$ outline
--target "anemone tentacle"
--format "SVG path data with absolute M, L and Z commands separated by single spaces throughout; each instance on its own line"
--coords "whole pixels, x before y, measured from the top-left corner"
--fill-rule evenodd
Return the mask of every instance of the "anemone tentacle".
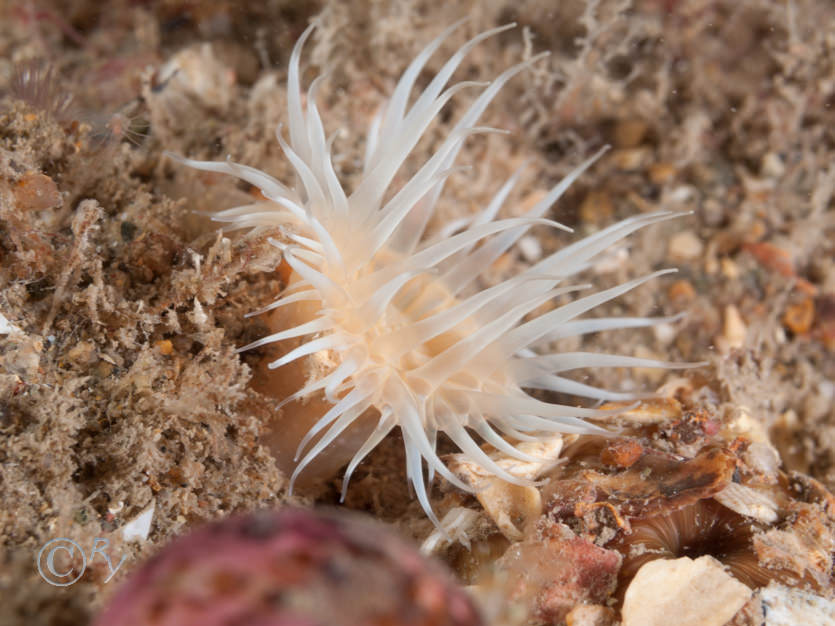
M 586 312 L 670 270 L 663 270 L 577 299 L 531 319 L 525 317 L 556 296 L 589 286 L 565 284 L 602 252 L 637 230 L 678 216 L 675 212 L 659 211 L 628 218 L 557 251 L 504 282 L 478 290 L 474 286 L 484 271 L 536 224 L 571 230 L 544 217 L 565 190 L 605 152 L 605 147 L 579 165 L 520 218 L 496 219 L 522 171 L 517 170 L 477 215 L 452 222 L 432 239 L 424 232 L 459 152 L 470 135 L 496 130 L 477 126 L 480 116 L 505 83 L 541 57 L 511 66 L 489 84 L 466 82 L 447 85 L 466 54 L 481 41 L 514 25 L 507 25 L 476 35 L 455 52 L 408 106 L 417 79 L 432 54 L 462 22 L 449 27 L 421 51 L 403 73 L 388 103 L 373 119 L 367 134 L 362 176 L 351 194 L 340 183 L 315 99 L 321 76 L 303 94 L 300 67 L 302 47 L 314 28 L 307 28 L 293 49 L 289 63 L 287 140 L 279 129 L 275 136 L 296 174 L 296 183 L 289 186 L 254 168 L 227 161 L 218 163 L 175 158 L 190 167 L 233 175 L 259 188 L 267 200 L 222 211 L 214 217 L 231 229 L 281 228 L 283 241 L 272 239 L 295 274 L 291 289 L 253 315 L 304 302 L 318 310 L 308 319 L 242 347 L 241 351 L 292 338 L 302 342 L 269 365 L 275 368 L 326 350 L 336 365 L 285 398 L 282 404 L 321 393 L 331 405 L 300 441 L 291 483 L 308 464 L 370 410 L 376 411 L 379 421 L 347 464 L 342 495 L 359 462 L 397 426 L 401 430 L 406 450 L 407 476 L 424 511 L 437 524 L 427 491 L 435 472 L 463 490 L 470 488 L 446 467 L 436 452 L 437 435 L 444 432 L 477 466 L 507 481 L 528 484 L 500 467 L 479 447 L 476 436 L 513 458 L 531 460 L 511 443 L 553 433 L 606 434 L 606 430 L 587 421 L 613 412 L 551 403 L 530 396 L 525 390 L 549 390 L 598 401 L 638 399 L 647 394 L 614 392 L 573 381 L 559 374 L 582 367 L 685 367 L 689 365 L 610 354 L 541 352 L 555 339 L 609 330 L 643 327 L 674 321 L 679 318 L 579 318 Z M 390 189 L 405 160 L 446 103 L 463 89 L 482 89 L 431 157 L 399 189 Z

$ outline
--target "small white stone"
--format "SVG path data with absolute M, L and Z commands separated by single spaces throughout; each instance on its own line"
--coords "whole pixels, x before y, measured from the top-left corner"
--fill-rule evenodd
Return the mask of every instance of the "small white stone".
M 15 326 L 10 322 L 7 319 L 1 312 L 0 314 L 0 335 L 12 334 L 15 333 L 22 332 L 19 328 Z
M 670 239 L 668 245 L 668 251 L 670 258 L 674 261 L 688 261 L 696 259 L 700 257 L 704 248 L 702 241 L 696 234 L 691 231 L 684 231 L 675 234 Z
M 155 507 L 155 503 L 153 503 L 137 516 L 122 527 L 122 536 L 125 541 L 130 542 L 141 542 L 146 541 L 150 532 L 151 524 Z
M 752 442 L 770 445 L 768 432 L 762 419 L 758 419 L 752 416 L 749 408 L 739 405 L 733 409 L 733 416 L 728 423 L 728 429 L 735 436 L 742 436 Z
M 108 507 L 108 512 L 113 515 L 115 515 L 122 511 L 124 507 L 125 502 L 120 500 L 115 506 Z
M 785 165 L 780 156 L 773 152 L 769 152 L 762 158 L 761 165 L 761 173 L 772 178 L 778 178 L 785 173 Z
M 673 560 L 658 559 L 649 562 L 641 567 L 627 589 L 622 614 L 624 626 L 668 626 L 673 623 L 677 626 L 724 626 L 746 603 L 753 594 L 750 589 L 727 573 L 720 562 L 710 556 L 702 556 L 695 560 L 685 557 Z
M 739 310 L 733 305 L 728 305 L 725 309 L 723 335 L 729 349 L 739 349 L 744 346 L 747 334 L 747 327 L 742 319 Z
M 205 312 L 199 300 L 195 296 L 194 301 L 194 307 L 192 311 L 187 314 L 189 318 L 199 329 L 203 330 L 209 318 Z
M 695 198 L 696 192 L 692 186 L 685 185 L 681 185 L 672 190 L 670 194 L 669 199 L 672 203 L 683 204 Z
M 653 327 L 653 332 L 657 341 L 663 346 L 669 345 L 675 337 L 676 331 L 673 325 L 668 323 L 663 323 Z
M 730 280 L 736 280 L 740 275 L 740 270 L 738 265 L 732 260 L 724 256 L 719 262 L 722 273 L 724 277 Z
M 540 242 L 535 237 L 529 236 L 525 236 L 519 240 L 518 245 L 520 252 L 527 263 L 533 263 L 539 261 L 542 256 L 542 248 Z

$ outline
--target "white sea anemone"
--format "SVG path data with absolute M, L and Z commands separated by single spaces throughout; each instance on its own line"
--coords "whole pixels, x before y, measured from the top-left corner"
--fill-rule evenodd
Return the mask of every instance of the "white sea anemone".
M 302 343 L 268 365 L 275 369 L 313 354 L 326 353 L 334 366 L 292 393 L 284 402 L 322 393 L 328 404 L 299 444 L 291 485 L 305 467 L 365 414 L 373 412 L 377 426 L 353 454 L 344 476 L 343 491 L 357 465 L 395 426 L 400 428 L 405 446 L 408 478 L 426 514 L 437 524 L 428 499 L 424 461 L 431 481 L 435 471 L 462 490 L 471 488 L 448 469 L 436 454 L 436 436 L 444 432 L 472 461 L 509 482 L 526 483 L 501 468 L 477 444 L 472 433 L 509 456 L 531 461 L 511 443 L 553 433 L 605 433 L 583 418 L 600 418 L 612 412 L 550 403 L 531 396 L 525 390 L 549 390 L 602 401 L 631 399 L 639 396 L 602 390 L 559 375 L 569 370 L 593 367 L 677 367 L 671 363 L 609 354 L 539 352 L 558 338 L 614 329 L 647 326 L 669 320 L 645 318 L 577 319 L 582 314 L 670 270 L 660 271 L 578 299 L 529 320 L 522 319 L 554 297 L 588 286 L 566 284 L 566 279 L 585 269 L 593 257 L 637 229 L 675 216 L 664 210 L 628 218 L 554 253 L 506 281 L 479 289 L 479 276 L 535 223 L 570 230 L 543 217 L 552 205 L 601 153 L 589 158 L 555 186 L 522 218 L 495 219 L 520 172 L 509 178 L 485 209 L 466 222 L 454 224 L 428 239 L 425 230 L 459 150 L 470 135 L 494 130 L 476 126 L 479 117 L 503 85 L 539 57 L 509 68 L 487 85 L 464 82 L 445 87 L 454 71 L 473 45 L 513 25 L 486 31 L 467 42 L 443 66 L 409 107 L 410 95 L 421 69 L 458 23 L 433 40 L 407 67 L 385 108 L 375 118 L 367 134 L 363 174 L 354 191 L 347 194 L 338 178 L 316 103 L 317 78 L 310 86 L 304 106 L 299 67 L 301 48 L 313 29 L 308 27 L 292 51 L 287 85 L 289 145 L 278 128 L 277 140 L 298 176 L 291 187 L 256 169 L 235 163 L 178 159 L 191 167 L 234 175 L 259 188 L 268 201 L 222 211 L 214 217 L 234 228 L 274 227 L 284 235 L 272 240 L 295 274 L 288 289 L 264 311 L 304 301 L 310 314 L 295 325 L 240 348 L 244 350 L 297 337 Z M 456 93 L 472 85 L 482 90 L 435 152 L 402 187 L 390 191 L 394 177 L 433 119 Z

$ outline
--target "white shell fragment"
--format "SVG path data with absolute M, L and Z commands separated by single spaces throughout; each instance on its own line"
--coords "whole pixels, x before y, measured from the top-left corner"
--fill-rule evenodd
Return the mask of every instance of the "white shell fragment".
M 518 477 L 530 480 L 534 480 L 555 467 L 559 462 L 559 456 L 564 444 L 564 436 L 557 434 L 540 440 L 518 443 L 515 447 L 524 454 L 534 457 L 537 461 L 524 461 L 507 456 L 499 452 L 491 456 L 501 468 Z
M 736 436 L 742 436 L 756 443 L 770 445 L 768 433 L 763 420 L 753 417 L 749 408 L 742 406 L 734 407 L 734 414 L 732 419 L 727 426 L 729 432 Z
M 0 312 L 0 335 L 4 335 L 16 333 L 21 332 L 20 329 L 15 326 Z
M 774 523 L 778 518 L 778 506 L 769 493 L 736 483 L 731 483 L 722 491 L 713 497 L 721 504 L 739 514 L 753 518 L 766 523 Z
M 717 346 L 723 354 L 727 354 L 731 350 L 743 348 L 746 341 L 748 329 L 737 307 L 733 305 L 729 305 L 725 307 L 724 317 L 723 334 L 717 340 Z
M 835 626 L 835 602 L 802 590 L 789 588 L 772 582 L 768 587 L 760 589 L 758 593 L 763 606 L 764 619 L 763 626 L 795 626 L 803 624 L 823 626 Z
M 724 626 L 748 601 L 752 595 L 751 590 L 726 572 L 720 562 L 710 556 L 703 556 L 694 560 L 687 557 L 671 560 L 660 559 L 651 561 L 641 567 L 626 592 L 622 614 L 624 626 L 668 626 L 673 623 L 677 626 Z
M 205 330 L 205 327 L 209 319 L 197 297 L 194 297 L 194 306 L 191 312 L 187 314 L 188 318 L 201 330 Z
M 155 507 L 155 503 L 153 503 L 130 521 L 125 524 L 122 528 L 122 536 L 125 541 L 130 542 L 142 542 L 146 541 L 150 532 L 151 524 Z
M 475 494 L 485 511 L 505 537 L 512 541 L 520 541 L 523 537 L 523 530 L 527 523 L 538 518 L 542 513 L 542 501 L 540 492 L 536 487 L 512 484 L 490 473 L 462 454 L 450 456 L 449 465 L 452 471 L 475 489 Z M 540 441 L 519 443 L 515 446 L 519 451 L 536 459 L 536 461 L 524 461 L 506 456 L 498 451 L 489 455 L 500 468 L 523 480 L 532 481 L 556 465 L 563 446 L 563 438 L 559 434 Z
M 658 397 L 644 400 L 637 406 L 627 402 L 611 402 L 604 404 L 601 408 L 606 410 L 617 409 L 623 409 L 617 416 L 617 420 L 622 423 L 639 426 L 666 423 L 681 417 L 682 413 L 681 405 L 675 399 L 666 397 Z
M 542 257 L 543 252 L 541 244 L 537 238 L 530 236 L 525 236 L 520 239 L 517 244 L 520 252 L 527 263 L 534 263 L 540 260 Z
M 431 534 L 425 539 L 420 548 L 421 553 L 428 555 L 435 554 L 457 541 L 469 549 L 469 531 L 473 528 L 479 517 L 479 512 L 463 507 L 454 507 L 443 517 L 439 528 L 435 528 Z

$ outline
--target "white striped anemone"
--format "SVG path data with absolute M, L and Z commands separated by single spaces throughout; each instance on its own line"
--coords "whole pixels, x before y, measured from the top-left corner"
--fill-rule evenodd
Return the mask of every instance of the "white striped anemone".
M 426 228 L 457 155 L 469 135 L 495 130 L 475 125 L 485 109 L 505 83 L 540 57 L 510 67 L 488 84 L 462 82 L 446 87 L 452 75 L 470 48 L 513 24 L 481 33 L 462 46 L 409 104 L 419 72 L 458 23 L 433 40 L 407 67 L 385 107 L 376 115 L 367 134 L 363 173 L 352 192 L 347 193 L 337 176 L 315 97 L 320 78 L 313 81 L 303 105 L 299 66 L 302 47 L 314 27 L 308 28 L 292 50 L 287 83 L 289 144 L 279 127 L 276 136 L 297 177 L 294 185 L 286 185 L 258 169 L 230 162 L 197 161 L 173 157 L 194 168 L 231 174 L 257 187 L 268 201 L 221 211 L 213 216 L 230 228 L 275 229 L 281 239 L 271 239 L 293 271 L 293 280 L 277 300 L 258 313 L 304 302 L 305 315 L 272 316 L 283 324 L 274 333 L 244 347 L 242 351 L 294 338 L 299 343 L 268 366 L 276 369 L 324 353 L 333 367 L 307 380 L 284 399 L 285 404 L 316 395 L 326 400 L 322 412 L 313 416 L 297 448 L 291 482 L 330 445 L 341 440 L 361 416 L 373 415 L 376 424 L 353 450 L 343 481 L 343 493 L 358 463 L 394 429 L 399 427 L 405 446 L 407 475 L 426 514 L 437 524 L 426 490 L 436 472 L 461 489 L 470 490 L 436 455 L 436 438 L 442 432 L 485 471 L 516 484 L 529 484 L 501 468 L 482 450 L 474 435 L 510 457 L 532 461 L 513 444 L 556 433 L 606 433 L 586 419 L 606 417 L 612 412 L 552 403 L 533 397 L 526 390 L 546 390 L 601 401 L 621 401 L 639 397 L 589 386 L 560 375 L 576 368 L 619 367 L 677 367 L 681 365 L 612 354 L 547 352 L 555 339 L 607 330 L 649 326 L 670 318 L 580 318 L 584 313 L 670 270 L 661 271 L 579 298 L 528 320 L 528 315 L 553 298 L 589 286 L 566 283 L 600 253 L 638 229 L 676 216 L 667 210 L 630 217 L 547 256 L 501 283 L 484 288 L 481 274 L 536 223 L 569 230 L 544 217 L 555 201 L 601 154 L 593 155 L 547 192 L 522 218 L 497 219 L 497 214 L 520 174 L 516 171 L 481 212 L 427 237 Z M 481 90 L 436 150 L 399 189 L 392 182 L 408 155 L 450 98 L 466 87 Z

